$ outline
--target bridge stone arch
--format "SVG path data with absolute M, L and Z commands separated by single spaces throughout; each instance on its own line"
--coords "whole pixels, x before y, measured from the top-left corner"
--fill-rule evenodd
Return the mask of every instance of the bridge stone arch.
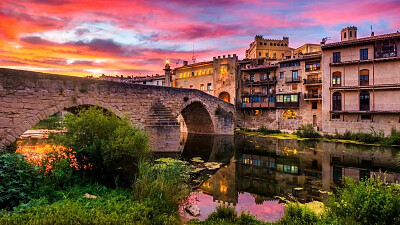
M 167 142 L 175 138 L 179 141 L 179 137 L 176 133 L 179 129 L 179 124 L 176 118 L 180 113 L 186 114 L 186 119 L 192 126 L 189 132 L 198 133 L 233 134 L 235 113 L 233 105 L 198 90 L 155 86 L 124 83 L 43 73 L 0 68 L 0 148 L 15 141 L 21 134 L 48 116 L 65 109 L 81 105 L 94 105 L 108 110 L 120 117 L 128 115 L 133 123 L 150 132 L 151 143 L 154 151 L 169 151 L 173 148 Z M 202 129 L 198 128 L 201 120 L 211 122 L 212 126 Z M 161 146 L 156 143 L 167 143 Z M 195 110 L 197 106 L 200 111 Z

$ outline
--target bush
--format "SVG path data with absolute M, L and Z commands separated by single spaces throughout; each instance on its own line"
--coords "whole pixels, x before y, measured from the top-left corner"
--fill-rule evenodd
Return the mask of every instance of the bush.
M 174 216 L 160 214 L 152 208 L 131 200 L 126 193 L 118 191 L 112 191 L 108 190 L 107 194 L 101 195 L 96 199 L 87 199 L 83 197 L 83 193 L 77 198 L 61 200 L 50 204 L 43 202 L 31 207 L 21 208 L 19 212 L 0 214 L 0 224 L 42 224 L 46 225 L 59 224 L 180 224 L 179 218 Z
M 279 130 L 272 130 L 265 127 L 259 127 L 257 131 L 262 133 L 265 134 L 277 134 L 282 132 Z
M 160 159 L 156 161 L 159 163 L 140 162 L 138 176 L 134 184 L 133 195 L 135 199 L 144 204 L 152 207 L 158 212 L 168 215 L 176 213 L 182 200 L 190 193 L 189 180 L 190 176 L 189 175 L 190 168 L 185 162 L 168 158 L 169 159 Z
M 300 125 L 300 126 L 295 133 L 298 137 L 303 138 L 320 138 L 321 136 L 317 131 L 316 132 L 314 128 L 311 123 L 306 125 Z
M 327 204 L 330 208 L 330 213 L 329 217 L 338 219 L 341 223 L 349 223 L 345 221 L 352 221 L 352 223 L 365 224 L 400 224 L 400 188 L 395 185 L 387 185 L 382 181 L 375 179 L 368 179 L 361 181 L 357 184 L 354 180 L 347 178 L 345 181 L 345 187 L 339 190 L 337 194 L 330 199 Z
M 64 120 L 67 132 L 63 134 L 56 140 L 61 144 L 72 149 L 76 152 L 77 168 L 89 176 L 95 178 L 99 182 L 110 185 L 112 184 L 128 186 L 133 182 L 135 171 L 137 171 L 137 164 L 141 158 L 148 158 L 150 154 L 148 143 L 148 135 L 138 128 L 131 126 L 127 119 L 120 119 L 115 115 L 96 107 L 81 110 L 77 115 L 71 114 L 67 114 Z
M 315 224 L 319 221 L 319 217 L 312 211 L 307 207 L 306 206 L 302 206 L 296 203 L 290 203 L 292 204 L 288 204 L 286 209 L 285 210 L 285 214 L 283 218 L 281 219 L 280 223 L 285 224 L 301 225 L 304 224 Z
M 213 225 L 230 225 L 234 224 L 241 225 L 251 225 L 268 224 L 270 223 L 265 223 L 256 219 L 256 217 L 248 213 L 242 212 L 238 217 L 234 207 L 232 207 L 224 205 L 219 205 L 218 207 L 217 205 L 215 212 L 211 213 L 207 218 L 205 221 L 200 221 L 197 219 L 190 220 L 188 224 L 192 224 L 192 225 L 196 224 Z
M 390 137 L 389 137 L 385 140 L 385 144 L 392 145 L 400 145 L 400 131 L 399 133 L 396 129 L 392 129 Z
M 2 153 L 0 156 L 0 208 L 7 208 L 9 209 L 21 203 L 19 202 L 24 202 L 28 201 L 29 197 L 37 187 L 41 177 L 38 171 L 38 168 L 26 162 L 23 156 L 19 154 L 11 153 Z

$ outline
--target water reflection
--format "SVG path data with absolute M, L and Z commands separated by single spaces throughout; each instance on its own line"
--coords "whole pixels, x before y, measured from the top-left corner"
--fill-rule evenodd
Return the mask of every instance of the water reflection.
M 233 205 L 240 209 L 249 210 L 260 219 L 267 221 L 273 221 L 279 219 L 283 214 L 283 206 L 277 203 L 277 199 L 296 200 L 303 203 L 315 200 L 321 200 L 327 196 L 326 192 L 334 190 L 345 176 L 358 180 L 367 177 L 378 177 L 383 178 L 390 182 L 396 182 L 400 180 L 399 153 L 398 149 L 372 146 L 365 146 L 326 142 L 301 142 L 294 140 L 284 140 L 237 135 L 233 138 L 221 137 L 188 137 L 182 156 L 188 159 L 195 156 L 200 156 L 207 161 L 219 161 L 227 164 L 202 184 L 199 188 L 198 193 L 194 193 L 193 197 L 198 199 L 197 203 L 202 211 L 212 211 L 218 203 Z M 266 207 L 275 214 L 265 214 Z M 212 197 L 207 199 L 204 195 Z

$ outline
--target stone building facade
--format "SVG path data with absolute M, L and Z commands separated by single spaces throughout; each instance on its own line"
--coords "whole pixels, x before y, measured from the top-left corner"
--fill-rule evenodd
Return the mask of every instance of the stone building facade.
M 385 134 L 389 134 L 392 128 L 400 129 L 400 83 L 400 57 L 398 52 L 400 51 L 400 32 L 376 36 L 372 32 L 370 37 L 361 38 L 357 38 L 357 28 L 353 27 L 346 27 L 341 32 L 341 41 L 322 45 L 323 93 L 323 108 L 322 112 L 323 120 L 323 133 L 332 133 L 337 132 L 342 133 L 348 130 L 370 132 L 372 128 L 376 131 L 383 130 Z
M 253 42 L 251 43 L 250 43 L 249 47 L 246 51 L 246 58 L 249 59 L 261 58 L 278 59 L 283 59 L 291 56 L 291 52 L 292 50 L 289 46 L 289 38 L 284 36 L 282 40 L 276 39 L 264 39 L 262 35 L 256 35 Z
M 235 103 L 236 93 L 235 94 L 236 88 L 235 82 L 238 57 L 234 54 L 233 56 L 229 55 L 226 57 L 225 55 L 216 57 L 214 57 L 212 61 L 201 62 L 192 64 L 188 64 L 186 60 L 183 66 L 174 69 L 173 87 L 184 88 L 197 89 L 224 100 L 225 101 L 231 103 Z
M 237 107 L 238 111 L 238 126 L 243 128 L 256 129 L 260 127 L 266 127 L 270 129 L 291 130 L 295 130 L 302 124 L 313 124 L 316 130 L 321 130 L 322 126 L 322 117 L 321 113 L 322 109 L 322 77 L 320 67 L 321 53 L 319 45 L 313 44 L 306 44 L 294 50 L 293 56 L 287 59 L 277 60 L 272 60 L 267 58 L 261 59 L 244 59 L 238 63 L 238 82 L 239 86 Z

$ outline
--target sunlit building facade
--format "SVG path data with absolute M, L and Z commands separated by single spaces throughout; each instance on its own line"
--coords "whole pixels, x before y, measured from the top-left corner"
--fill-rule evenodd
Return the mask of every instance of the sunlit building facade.
M 376 131 L 382 131 L 389 135 L 391 128 L 400 129 L 400 83 L 400 58 L 399 54 L 400 46 L 400 32 L 375 36 L 372 31 L 371 37 L 357 38 L 357 27 L 346 27 L 341 32 L 341 42 L 322 44 L 323 92 L 323 132 L 330 133 L 338 132 L 342 133 L 348 130 L 370 132 L 372 128 Z

